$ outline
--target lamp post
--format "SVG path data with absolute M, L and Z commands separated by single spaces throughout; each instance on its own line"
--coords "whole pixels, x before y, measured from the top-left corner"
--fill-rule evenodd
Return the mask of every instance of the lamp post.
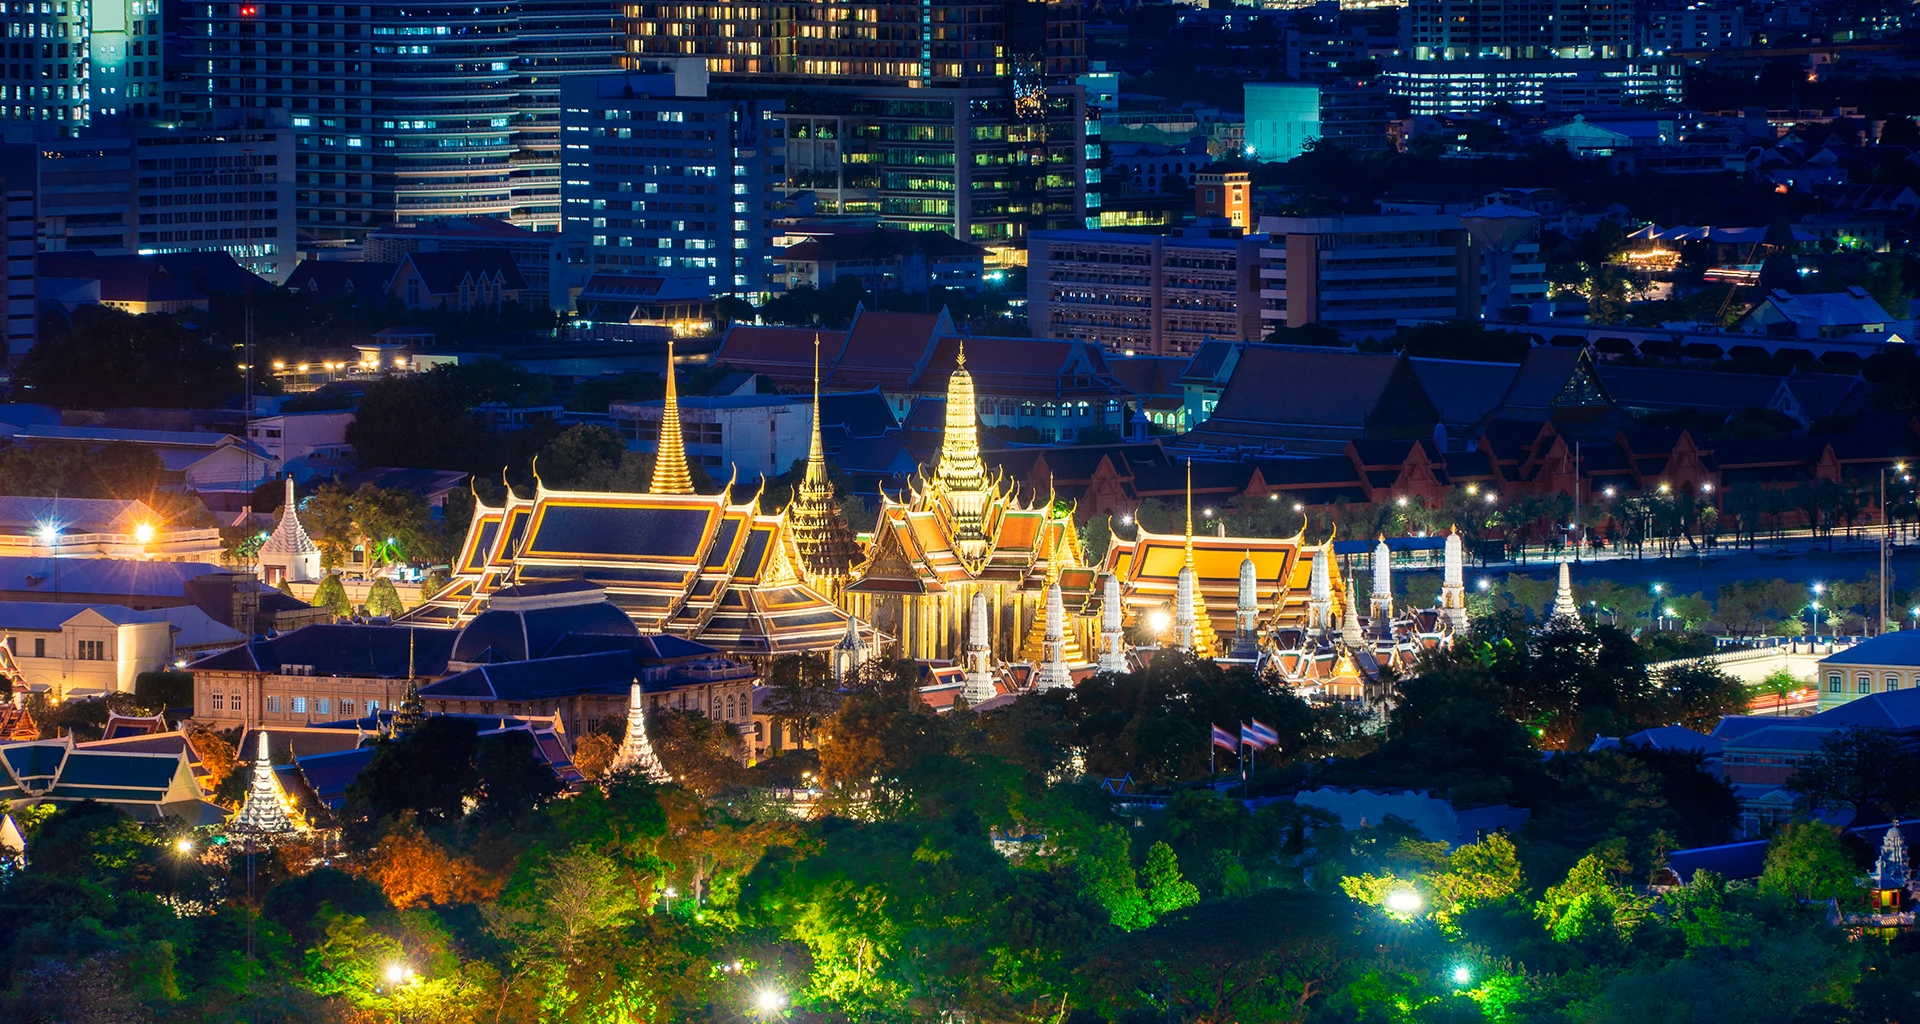
M 1816 582 L 1811 586 L 1816 599 L 1810 605 L 1814 613 L 1813 620 L 1813 638 L 1817 640 L 1819 633 L 1819 620 L 1821 607 L 1819 599 L 1824 593 L 1824 583 Z
M 1661 598 L 1664 591 L 1664 583 L 1655 583 L 1650 587 L 1654 600 L 1654 607 L 1649 614 L 1654 620 L 1656 632 L 1665 628 L 1661 612 Z
M 1879 631 L 1882 635 L 1889 630 L 1888 599 L 1888 576 L 1890 521 L 1886 497 L 1887 470 L 1891 468 L 1902 474 L 1902 480 L 1911 479 L 1906 474 L 1904 462 L 1896 462 L 1890 467 L 1882 466 L 1879 475 L 1879 509 L 1882 521 L 1880 534 L 1879 595 Z

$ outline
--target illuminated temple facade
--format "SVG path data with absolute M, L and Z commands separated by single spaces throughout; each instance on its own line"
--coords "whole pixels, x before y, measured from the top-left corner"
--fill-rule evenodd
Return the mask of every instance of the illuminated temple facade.
M 751 657 L 803 652 L 829 653 L 849 635 L 849 616 L 809 584 L 803 571 L 802 552 L 788 515 L 760 513 L 758 493 L 736 502 L 731 484 L 716 495 L 694 494 L 679 426 L 676 395 L 671 372 L 652 482 L 645 494 L 559 491 L 537 485 L 533 497 L 520 497 L 509 487 L 502 507 L 477 506 L 447 587 L 406 617 L 411 621 L 461 627 L 486 609 L 489 596 L 508 586 L 581 578 L 604 589 L 608 600 L 627 614 L 642 633 L 664 633 L 700 641 L 733 656 Z M 858 634 L 869 646 L 874 639 L 866 629 Z
M 865 557 L 841 590 L 840 606 L 898 640 L 900 656 L 921 660 L 960 662 L 967 643 L 975 593 L 985 596 L 986 642 L 996 661 L 1038 664 L 1045 658 L 1045 611 L 1048 589 L 1057 582 L 1064 593 L 1085 594 L 1093 588 L 1096 575 L 1086 566 L 1071 511 L 1051 499 L 1033 505 L 1021 501 L 1013 485 L 988 473 L 981 454 L 975 393 L 963 348 L 949 382 L 942 445 L 931 474 L 924 470 L 901 496 L 882 495 L 882 507 Z M 1084 665 L 1093 622 L 1078 614 L 1066 626 L 1063 656 L 1068 665 Z

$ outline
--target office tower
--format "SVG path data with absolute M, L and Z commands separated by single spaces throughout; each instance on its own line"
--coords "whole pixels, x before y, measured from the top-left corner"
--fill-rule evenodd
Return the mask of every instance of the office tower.
M 286 282 L 298 259 L 292 182 L 296 141 L 286 110 L 266 110 L 256 127 L 245 127 L 241 111 L 229 110 L 225 128 L 203 122 L 203 126 L 130 124 L 135 204 L 135 247 L 142 255 L 214 250 L 228 252 L 242 267 L 276 284 Z
M 0 65 L 0 123 L 29 123 L 45 126 L 51 134 L 70 135 L 101 117 L 158 116 L 161 73 L 161 22 L 159 0 L 68 0 L 30 3 L 8 0 L 0 5 L 6 31 L 4 65 Z
M 558 79 L 581 70 L 605 71 L 593 54 L 611 59 L 611 46 L 596 40 L 594 6 L 533 2 L 456 5 L 439 0 L 391 7 L 339 7 L 241 2 L 190 5 L 182 18 L 181 121 L 191 124 L 232 109 L 283 108 L 290 112 L 296 139 L 295 201 L 300 229 L 321 244 L 348 244 L 385 225 L 476 215 L 498 216 L 553 230 L 558 226 L 555 142 Z M 611 6 L 603 6 L 605 41 L 612 38 Z
M 707 60 L 716 94 L 783 100 L 790 188 L 814 190 L 822 213 L 876 214 L 883 226 L 943 229 L 1009 257 L 1029 229 L 1083 227 L 1087 170 L 1084 89 L 1075 79 L 1087 70 L 1081 5 L 1060 0 L 998 0 L 983 2 L 878 0 L 853 7 L 816 0 L 771 9 L 724 0 L 638 0 L 624 6 L 628 66 L 638 69 L 663 56 L 698 56 Z
M 38 301 L 37 289 L 36 192 L 38 178 L 36 149 L 26 145 L 0 145 L 0 198 L 5 208 L 5 236 L 6 302 L 5 311 L 6 353 L 9 363 L 16 362 L 37 343 Z
M 564 227 L 571 262 L 587 264 L 593 273 L 694 277 L 721 291 L 767 293 L 772 287 L 772 225 L 784 172 L 779 102 L 709 96 L 707 66 L 696 58 L 668 62 L 671 72 L 655 74 L 624 73 L 567 79 L 562 89 Z
M 1411 0 L 1402 16 L 1405 53 L 1417 60 L 1568 58 L 1624 58 L 1632 55 L 1633 5 L 1623 0 Z

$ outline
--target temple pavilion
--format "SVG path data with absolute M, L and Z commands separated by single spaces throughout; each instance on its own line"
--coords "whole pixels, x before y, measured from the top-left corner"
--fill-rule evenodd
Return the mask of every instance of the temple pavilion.
M 1045 610 L 1048 588 L 1058 581 L 1064 592 L 1086 593 L 1096 584 L 1095 574 L 1086 566 L 1071 510 L 1051 498 L 1029 505 L 1003 477 L 988 475 L 981 453 L 975 391 L 962 344 L 949 382 L 942 445 L 933 471 L 923 470 L 900 496 L 882 494 L 882 505 L 865 560 L 855 568 L 839 594 L 841 607 L 899 640 L 899 655 L 917 660 L 960 661 L 969 635 L 968 615 L 976 593 L 984 594 L 988 644 L 998 660 L 1043 661 Z M 1083 663 L 1094 623 L 1081 614 L 1068 626 L 1064 656 L 1069 664 Z
M 534 495 L 523 498 L 510 488 L 501 507 L 477 506 L 447 587 L 407 617 L 411 621 L 460 627 L 486 609 L 489 596 L 508 586 L 581 578 L 605 590 L 608 600 L 630 616 L 641 633 L 666 633 L 700 641 L 733 656 L 751 657 L 800 652 L 830 652 L 849 632 L 849 616 L 807 583 L 792 517 L 760 512 L 757 492 L 736 500 L 731 482 L 715 495 L 695 494 L 687 464 L 673 376 L 670 370 L 654 470 L 648 491 L 639 494 L 551 490 L 537 481 Z M 821 461 L 817 421 L 813 459 Z M 871 628 L 859 631 L 871 643 Z

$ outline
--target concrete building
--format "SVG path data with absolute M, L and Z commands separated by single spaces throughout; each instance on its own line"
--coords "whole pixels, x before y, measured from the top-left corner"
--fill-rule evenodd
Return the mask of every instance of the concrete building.
M 1815 677 L 1819 692 L 1819 710 L 1824 711 L 1875 693 L 1891 693 L 1920 687 L 1920 631 L 1901 630 L 1884 634 L 1829 655 L 1819 661 Z
M 438 3 L 383 7 L 250 4 L 189 5 L 181 9 L 177 73 L 179 118 L 192 127 L 239 109 L 254 115 L 276 107 L 289 111 L 296 134 L 295 193 L 298 226 L 317 247 L 355 243 L 380 226 L 479 215 L 502 217 L 535 229 L 555 230 L 559 219 L 557 120 L 559 84 L 573 74 L 605 72 L 617 54 L 612 4 L 520 0 L 486 7 Z
M 1311 218 L 1263 217 L 1259 229 L 1272 240 L 1260 250 L 1261 320 L 1268 329 L 1322 324 L 1349 335 L 1371 337 L 1391 333 L 1401 320 L 1479 318 L 1487 283 L 1480 252 L 1456 214 L 1379 214 Z M 1545 298 L 1544 268 L 1536 241 L 1527 241 L 1515 248 L 1508 278 L 1511 305 Z
M 272 464 L 297 479 L 304 480 L 316 475 L 331 476 L 352 466 L 352 448 L 345 441 L 346 428 L 354 421 L 354 412 L 347 410 L 298 412 L 256 418 L 250 422 L 250 439 Z
M 1741 46 L 1745 44 L 1744 12 L 1740 7 L 1726 3 L 1669 1 L 1655 5 L 1648 15 L 1647 48 L 1660 56 L 1677 50 L 1707 50 Z
M 1683 103 L 1682 65 L 1676 60 L 1650 58 L 1626 59 L 1575 58 L 1418 60 L 1399 58 L 1382 60 L 1382 76 L 1392 100 L 1403 114 L 1419 116 L 1478 113 L 1499 102 L 1559 114 L 1640 104 Z
M 86 126 L 107 119 L 160 116 L 163 47 L 162 14 L 158 0 L 75 0 L 71 3 L 14 4 L 6 11 L 8 36 L 4 82 L 0 82 L 0 123 L 30 126 L 41 139 L 73 135 Z
M 37 161 L 33 147 L 17 145 L 0 146 L 0 203 L 4 203 L 4 234 L 6 281 L 5 300 L 5 335 L 6 353 L 10 364 L 18 360 L 38 342 L 39 299 L 37 285 Z
M 1320 86 L 1313 83 L 1283 82 L 1247 82 L 1243 87 L 1246 122 L 1246 151 L 1250 159 L 1266 162 L 1284 162 L 1300 155 L 1308 143 L 1321 136 Z
M 16 675 L 31 691 L 44 694 L 53 702 L 93 695 L 132 692 L 138 674 L 167 669 L 173 658 L 172 623 L 159 612 L 138 612 L 120 605 L 76 606 L 33 602 L 0 602 L 0 629 Z
M 1246 172 L 1199 173 L 1194 180 L 1195 218 L 1214 218 L 1222 220 L 1244 233 L 1253 227 L 1250 175 Z
M 1634 8 L 1624 0 L 1411 0 L 1402 13 L 1403 51 L 1421 62 L 1485 58 L 1504 59 L 1622 57 L 1631 55 L 1634 38 Z
M 1142 235 L 1084 230 L 1036 232 L 1030 237 L 1028 252 L 1028 324 L 1036 336 L 1097 342 L 1111 353 L 1130 355 L 1191 355 L 1206 339 L 1255 340 L 1262 336 L 1258 275 L 1262 239 Z
M 764 295 L 774 290 L 772 221 L 785 172 L 779 101 L 738 100 L 709 96 L 707 69 L 697 60 L 678 60 L 668 73 L 602 75 L 568 80 L 562 91 L 563 224 L 570 262 L 583 265 L 592 273 L 674 274 L 705 278 L 708 286 L 720 291 Z
M 806 459 L 811 438 L 811 405 L 799 396 L 750 394 L 713 397 L 680 396 L 678 404 L 688 463 L 700 465 L 710 477 L 723 480 L 736 471 L 743 482 L 760 475 L 773 476 L 788 471 L 796 461 Z M 617 431 L 637 450 L 652 451 L 657 443 L 664 401 L 612 405 L 608 412 Z
M 194 718 L 221 728 L 236 724 L 297 724 L 370 716 L 399 707 L 410 685 L 423 685 L 446 675 L 448 660 L 458 634 L 452 630 L 374 625 L 313 625 L 201 659 L 187 666 L 194 678 Z
M 1010 262 L 1028 230 L 1084 227 L 1088 178 L 1085 89 L 1075 81 L 1087 68 L 1081 5 L 1050 0 L 987 0 L 930 7 L 901 0 L 887 0 L 861 8 L 855 25 L 851 9 L 821 0 L 805 0 L 769 17 L 764 9 L 723 0 L 650 0 L 625 6 L 629 68 L 639 70 L 660 57 L 704 57 L 717 85 L 739 98 L 805 98 L 784 108 L 790 187 L 814 191 L 822 213 L 878 215 L 885 226 L 946 229 L 956 238 L 987 246 L 993 259 Z
M 298 247 L 293 183 L 296 148 L 290 118 L 284 110 L 266 110 L 245 121 L 231 109 L 191 129 L 172 124 L 131 126 L 134 201 L 136 205 L 135 247 L 142 255 L 211 250 L 228 252 L 242 267 L 275 284 L 285 283 L 296 265 Z

